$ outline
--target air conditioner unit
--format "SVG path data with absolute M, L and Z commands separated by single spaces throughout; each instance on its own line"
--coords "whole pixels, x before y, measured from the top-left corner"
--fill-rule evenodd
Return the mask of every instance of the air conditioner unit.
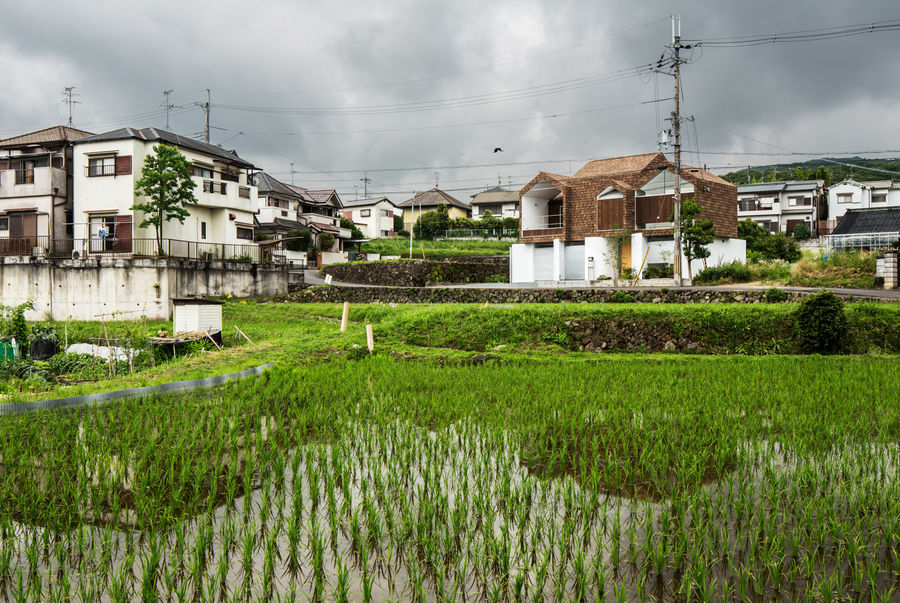
M 32 257 L 39 258 L 44 256 L 46 252 L 44 248 L 42 247 L 37 246 L 32 248 Z

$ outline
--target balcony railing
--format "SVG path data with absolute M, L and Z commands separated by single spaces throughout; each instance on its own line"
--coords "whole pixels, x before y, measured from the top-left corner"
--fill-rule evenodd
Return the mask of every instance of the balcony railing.
M 54 240 L 47 236 L 0 238 L 0 256 L 28 256 L 60 258 L 81 258 L 100 257 L 123 258 L 166 258 L 208 261 L 220 260 L 257 263 L 262 262 L 278 263 L 278 258 L 272 254 L 271 250 L 262 248 L 254 244 L 233 244 L 211 243 L 170 239 L 163 239 L 161 251 L 158 242 L 155 238 L 134 238 L 92 237 L 85 239 Z
M 15 171 L 15 182 L 17 185 L 24 184 L 34 184 L 35 180 L 34 169 L 19 169 Z
M 115 164 L 97 164 L 85 166 L 85 172 L 88 177 L 110 176 L 115 175 Z
M 238 192 L 239 197 L 249 199 L 250 197 L 250 187 L 240 186 L 239 185 Z
M 202 188 L 203 192 L 208 193 L 221 194 L 223 195 L 227 194 L 227 183 L 223 181 L 219 181 L 204 179 Z
M 738 201 L 738 211 L 746 212 L 753 211 L 772 211 L 773 206 L 771 202 L 767 202 L 763 203 L 755 200 Z

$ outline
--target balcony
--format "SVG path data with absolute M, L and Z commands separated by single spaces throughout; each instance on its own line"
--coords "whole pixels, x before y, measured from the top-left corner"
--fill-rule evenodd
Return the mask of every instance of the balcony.
M 198 185 L 195 189 L 194 193 L 199 206 L 218 208 L 231 209 L 253 213 L 257 211 L 256 188 L 242 186 L 233 182 L 221 180 L 215 180 L 197 177 L 192 177 Z
M 768 213 L 778 213 L 780 203 L 776 202 L 754 200 L 738 200 L 738 212 L 741 214 L 748 214 L 752 215 Z
M 23 169 L 17 170 L 13 169 L 0 171 L 0 199 L 7 199 L 19 197 L 27 197 L 43 195 L 53 195 L 66 196 L 66 175 L 65 170 L 53 167 L 36 167 L 28 170 Z

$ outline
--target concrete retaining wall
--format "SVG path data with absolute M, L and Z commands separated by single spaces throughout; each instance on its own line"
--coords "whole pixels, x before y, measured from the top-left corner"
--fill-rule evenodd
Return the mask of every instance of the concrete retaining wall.
M 44 260 L 16 256 L 0 258 L 0 305 L 14 306 L 32 299 L 34 309 L 26 314 L 27 320 L 99 320 L 99 315 L 117 313 L 118 320 L 137 319 L 168 320 L 171 316 L 171 297 L 186 296 L 223 296 L 227 293 L 239 297 L 279 295 L 288 292 L 288 273 L 285 267 L 221 261 L 213 262 L 155 259 L 116 259 Z

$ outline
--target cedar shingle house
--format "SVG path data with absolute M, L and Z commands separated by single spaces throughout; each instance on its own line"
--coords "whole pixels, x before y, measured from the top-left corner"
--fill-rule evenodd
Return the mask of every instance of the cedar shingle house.
M 575 280 L 593 281 L 605 277 L 617 277 L 621 272 L 673 265 L 674 166 L 661 152 L 592 161 L 570 176 L 541 172 L 520 190 L 520 243 L 511 249 L 511 281 L 516 282 Z M 708 263 L 714 265 L 745 259 L 745 243 L 737 238 L 736 187 L 705 170 L 682 166 L 682 200 L 694 196 L 703 210 L 701 218 L 713 220 L 716 236 Z M 686 269 L 686 258 L 681 263 Z

